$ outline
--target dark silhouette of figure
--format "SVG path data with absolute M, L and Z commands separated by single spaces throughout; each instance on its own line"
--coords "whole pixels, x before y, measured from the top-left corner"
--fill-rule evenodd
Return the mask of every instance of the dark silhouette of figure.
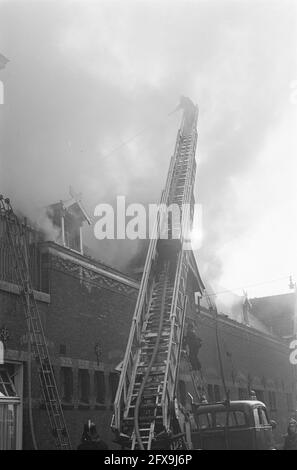
M 84 425 L 83 433 L 81 438 L 81 442 L 77 448 L 77 450 L 108 450 L 108 446 L 105 442 L 101 440 L 96 428 L 96 425 L 90 421 L 88 423 Z
M 189 354 L 188 352 L 190 362 L 193 370 L 196 371 L 200 371 L 201 369 L 201 364 L 198 357 L 199 351 L 202 345 L 202 341 L 196 334 L 192 323 L 189 323 L 187 334 L 185 338 L 185 343 L 188 347 Z
M 249 399 L 253 401 L 257 401 L 257 399 L 256 392 L 254 390 L 250 390 L 249 397 Z
M 285 437 L 285 441 L 283 450 L 297 450 L 297 422 L 295 419 L 291 418 L 289 422 L 289 424 L 287 434 Z

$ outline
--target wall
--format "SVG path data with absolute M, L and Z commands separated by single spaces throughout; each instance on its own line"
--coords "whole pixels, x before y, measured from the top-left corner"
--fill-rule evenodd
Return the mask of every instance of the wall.
M 80 441 L 83 425 L 88 419 L 92 419 L 97 425 L 98 432 L 103 435 L 109 446 L 112 446 L 113 435 L 110 430 L 111 419 L 113 410 L 112 401 L 116 388 L 118 373 L 113 369 L 119 364 L 123 358 L 137 294 L 137 290 L 109 277 L 106 271 L 106 277 L 95 272 L 96 264 L 89 263 L 89 270 L 82 262 L 86 260 L 73 252 L 70 257 L 64 257 L 65 250 L 58 248 L 50 251 L 47 268 L 48 268 L 49 291 L 51 300 L 47 313 L 46 324 L 46 335 L 52 345 L 52 359 L 54 364 L 57 381 L 63 399 L 63 389 L 61 373 L 61 367 L 71 369 L 73 394 L 68 402 L 63 401 L 64 412 L 72 443 L 75 448 Z M 44 411 L 37 405 L 35 411 L 35 419 L 40 446 L 44 448 L 51 448 L 52 444 L 47 428 L 47 420 Z M 100 403 L 96 402 L 96 385 L 94 379 L 95 372 L 101 372 L 104 376 L 104 399 Z M 79 375 L 81 370 L 87 371 L 88 383 L 88 403 L 83 402 L 80 398 L 80 386 Z M 30 447 L 29 439 L 23 446 Z M 36 399 L 39 395 L 38 386 L 36 388 Z

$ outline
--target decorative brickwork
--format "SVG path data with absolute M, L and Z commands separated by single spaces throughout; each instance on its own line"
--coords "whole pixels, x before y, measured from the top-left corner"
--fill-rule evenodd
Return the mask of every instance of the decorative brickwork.
M 106 289 L 129 297 L 136 298 L 138 293 L 136 289 L 128 285 L 115 280 L 110 277 L 105 276 L 97 273 L 76 263 L 73 261 L 61 258 L 60 256 L 52 256 L 51 261 L 51 269 L 65 272 L 75 277 L 80 280 L 80 282 L 85 284 L 90 291 L 93 287 L 98 288 Z

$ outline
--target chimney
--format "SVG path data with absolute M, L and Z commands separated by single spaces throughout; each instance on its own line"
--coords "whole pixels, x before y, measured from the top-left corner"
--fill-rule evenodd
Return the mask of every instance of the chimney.
M 248 297 L 247 291 L 246 293 L 244 290 L 244 296 L 242 308 L 243 318 L 243 322 L 245 325 L 249 325 L 250 323 L 249 318 L 249 314 L 250 314 L 252 309 L 252 305 Z

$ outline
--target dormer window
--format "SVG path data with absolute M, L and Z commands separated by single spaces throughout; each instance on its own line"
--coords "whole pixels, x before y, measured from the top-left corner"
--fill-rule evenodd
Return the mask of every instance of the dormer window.
M 59 203 L 53 204 L 48 208 L 48 216 L 51 220 L 57 232 L 57 237 L 54 241 L 70 249 L 83 254 L 83 248 L 82 229 L 84 222 L 91 224 L 91 221 L 82 205 L 80 200 L 76 197 L 72 197 L 70 200 L 64 201 L 60 201 Z
M 82 252 L 82 241 L 81 228 L 79 224 L 72 218 L 67 215 L 66 215 L 64 219 L 64 243 L 67 247 L 72 249 L 76 251 Z

